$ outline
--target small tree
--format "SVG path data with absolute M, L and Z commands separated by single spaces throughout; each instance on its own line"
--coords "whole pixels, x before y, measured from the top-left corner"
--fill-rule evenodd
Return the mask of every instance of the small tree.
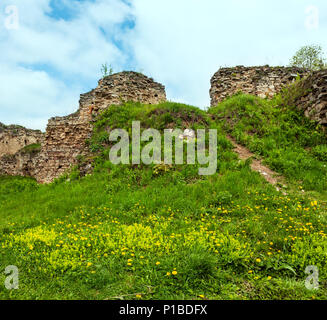
M 101 71 L 103 79 L 104 77 L 112 75 L 114 71 L 113 70 L 112 66 L 110 64 L 109 67 L 107 63 L 103 64 L 102 63 Z
M 326 68 L 326 60 L 323 55 L 323 51 L 321 46 L 316 45 L 312 45 L 310 46 L 304 46 L 296 52 L 296 53 L 293 57 L 290 62 L 291 66 L 297 67 L 304 68 L 314 71 L 319 70 Z

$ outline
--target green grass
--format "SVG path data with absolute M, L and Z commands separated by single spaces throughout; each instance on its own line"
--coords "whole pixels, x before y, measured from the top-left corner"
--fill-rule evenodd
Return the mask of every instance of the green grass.
M 20 290 L 7 291 L 3 285 L 6 276 L 0 272 L 0 299 L 139 299 L 247 299 L 327 299 L 327 249 L 326 204 L 305 194 L 292 192 L 286 196 L 278 192 L 257 173 L 251 171 L 248 162 L 239 161 L 223 131 L 228 129 L 227 120 L 232 128 L 229 133 L 234 133 L 239 123 L 234 117 L 246 106 L 242 120 L 246 121 L 249 107 L 262 116 L 266 111 L 259 111 L 261 106 L 274 114 L 267 102 L 241 95 L 227 107 L 229 101 L 207 113 L 192 107 L 171 103 L 155 106 L 145 106 L 134 104 L 111 108 L 100 116 L 96 124 L 93 136 L 88 142 L 94 153 L 94 174 L 80 178 L 78 168 L 50 185 L 38 185 L 31 179 L 12 177 L 0 177 L 0 271 L 8 265 L 17 265 L 20 273 Z M 140 119 L 143 128 L 152 127 L 160 129 L 175 126 L 184 128 L 188 122 L 195 128 L 210 127 L 218 129 L 218 169 L 215 175 L 207 177 L 197 176 L 198 165 L 191 166 L 183 165 L 169 167 L 147 166 L 114 166 L 106 160 L 109 144 L 104 135 L 117 126 L 129 128 L 133 119 Z M 304 132 L 313 131 L 308 143 L 313 149 L 306 152 L 320 163 L 324 157 L 324 149 L 317 147 L 323 136 L 301 118 L 299 134 L 304 136 L 300 140 L 306 139 Z M 320 289 L 316 291 L 307 290 L 304 284 L 306 277 L 305 270 L 308 265 L 318 266 L 320 274 Z M 288 144 L 299 148 L 305 142 Z M 259 122 L 253 128 L 264 131 Z M 229 111 L 236 112 L 229 118 L 225 118 Z M 210 114 L 214 114 L 217 122 L 210 119 Z
M 32 154 L 37 153 L 41 151 L 41 144 L 32 144 L 25 146 L 22 150 L 21 148 L 21 152 L 28 154 Z
M 209 112 L 223 127 L 225 131 L 264 160 L 269 167 L 287 178 L 288 183 L 302 187 L 307 191 L 312 191 L 323 193 L 327 190 L 327 159 L 326 154 L 327 142 L 327 138 L 326 134 L 321 127 L 308 119 L 298 110 L 293 107 L 284 106 L 280 95 L 271 101 L 262 99 L 255 97 L 241 94 L 233 97 L 210 109 Z

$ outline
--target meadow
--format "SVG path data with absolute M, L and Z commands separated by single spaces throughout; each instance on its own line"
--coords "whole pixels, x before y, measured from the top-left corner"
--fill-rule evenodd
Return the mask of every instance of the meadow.
M 99 116 L 91 139 L 87 143 L 93 152 L 94 170 L 92 175 L 80 176 L 78 166 L 50 185 L 38 185 L 32 178 L 0 177 L 0 271 L 10 264 L 19 268 L 19 289 L 9 291 L 4 287 L 5 275 L 0 272 L 0 299 L 97 299 L 101 300 L 132 299 L 196 299 L 253 300 L 272 299 L 327 299 L 327 266 L 326 187 L 327 143 L 324 131 L 291 107 L 284 106 L 281 96 L 269 101 L 245 95 L 236 95 L 205 112 L 193 107 L 174 103 L 167 103 L 157 106 L 148 106 L 132 103 L 119 107 L 112 107 Z M 113 166 L 107 159 L 109 150 L 108 128 L 130 128 L 132 120 L 140 120 L 144 128 L 216 128 L 218 132 L 218 167 L 216 175 L 204 177 L 198 175 L 198 165 Z M 231 135 L 262 159 L 273 169 L 284 176 L 288 187 L 287 194 L 281 193 L 250 168 L 250 161 L 240 161 L 226 135 Z M 319 269 L 319 290 L 308 290 L 305 285 L 307 267 L 312 265 Z M 80 165 L 86 160 L 81 158 Z

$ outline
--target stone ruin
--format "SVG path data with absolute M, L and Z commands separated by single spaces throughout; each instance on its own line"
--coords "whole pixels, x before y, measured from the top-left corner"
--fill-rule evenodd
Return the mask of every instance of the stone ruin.
M 318 123 L 323 126 L 327 126 L 327 70 L 322 70 L 314 72 L 307 77 L 302 81 L 298 83 L 291 87 L 294 92 L 294 100 L 289 102 L 296 106 L 300 109 L 304 111 L 305 116 Z
M 262 98 L 271 98 L 285 87 L 289 86 L 292 100 L 288 103 L 293 105 L 304 111 L 305 116 L 313 120 L 322 125 L 327 126 L 327 70 L 311 72 L 305 69 L 290 67 L 271 67 L 267 66 L 257 67 L 249 67 L 239 66 L 234 68 L 222 68 L 212 77 L 211 82 L 210 96 L 211 100 L 211 106 L 215 106 L 226 98 L 235 94 L 241 92 L 258 96 Z M 298 77 L 301 81 L 295 82 Z
M 85 94 L 82 94 L 80 98 L 80 105 L 78 111 L 66 117 L 56 117 L 49 120 L 44 138 L 41 139 L 41 148 L 40 152 L 36 153 L 23 154 L 19 151 L 17 152 L 18 147 L 10 154 L 0 151 L 0 174 L 30 176 L 36 178 L 39 183 L 49 183 L 60 176 L 72 166 L 76 164 L 78 155 L 87 155 L 89 152 L 85 142 L 92 135 L 92 122 L 97 114 L 111 105 L 119 105 L 128 101 L 140 102 L 146 104 L 157 104 L 166 100 L 165 87 L 140 73 L 132 72 L 122 72 L 104 78 L 99 81 L 97 88 Z
M 30 130 L 16 125 L 6 126 L 0 123 L 0 174 L 7 175 L 29 175 L 30 168 L 35 166 L 33 159 L 36 153 L 39 149 L 39 145 L 43 144 L 45 134 L 38 130 Z M 35 145 L 35 147 L 28 151 L 26 148 L 31 145 Z
M 255 67 L 250 67 L 238 66 L 234 68 L 222 68 L 212 77 L 211 82 L 210 96 L 211 100 L 211 106 L 215 106 L 226 98 L 235 94 L 240 91 L 244 93 L 258 96 L 262 98 L 272 98 L 275 94 L 280 92 L 282 88 L 294 81 L 299 76 L 302 78 L 309 74 L 308 70 L 292 67 L 271 67 L 267 66 Z
M 165 87 L 140 73 L 132 72 L 122 72 L 104 78 L 100 80 L 96 89 L 81 95 L 79 109 L 75 113 L 65 117 L 56 117 L 49 120 L 45 134 L 35 130 L 30 130 L 17 126 L 5 126 L 0 123 L 0 175 L 19 175 L 35 177 L 39 183 L 48 183 L 59 177 L 70 168 L 77 164 L 77 158 L 81 155 L 88 156 L 90 153 L 85 143 L 87 139 L 91 137 L 94 119 L 101 111 L 114 104 L 119 105 L 128 101 L 140 102 L 146 104 L 157 104 L 166 100 Z M 299 76 L 302 80 L 291 86 L 296 93 L 292 102 L 296 106 L 304 111 L 306 116 L 323 125 L 327 125 L 327 70 L 310 73 L 305 69 L 282 67 L 247 67 L 240 66 L 233 68 L 222 68 L 212 77 L 210 91 L 211 105 L 215 106 L 226 98 L 240 92 L 255 95 L 264 98 L 271 98 L 284 87 L 294 82 Z M 32 144 L 41 144 L 41 148 L 26 152 L 26 147 Z
M 6 154 L 8 155 L 12 155 L 16 153 L 28 145 L 35 144 L 39 144 L 43 141 L 44 135 L 41 131 L 37 130 L 30 130 L 18 125 L 13 125 L 7 126 L 1 123 L 0 124 L 0 155 Z

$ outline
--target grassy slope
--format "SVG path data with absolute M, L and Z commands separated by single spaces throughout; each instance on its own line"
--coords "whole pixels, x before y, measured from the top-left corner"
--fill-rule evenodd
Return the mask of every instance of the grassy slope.
M 315 191 L 319 193 L 324 193 L 327 189 L 327 137 L 323 130 L 313 122 L 308 119 L 299 111 L 292 107 L 283 106 L 283 102 L 280 96 L 276 97 L 273 101 L 264 100 L 248 95 L 237 95 L 210 109 L 209 113 L 213 115 L 215 119 L 222 124 L 226 132 L 232 136 L 239 142 L 264 159 L 266 163 L 274 170 L 282 174 L 287 178 L 289 183 L 296 185 L 300 185 L 307 191 Z
M 89 142 L 91 149 L 98 153 L 94 175 L 79 179 L 76 169 L 70 176 L 70 183 L 63 178 L 51 185 L 37 186 L 33 180 L 17 178 L 0 178 L 0 270 L 9 265 L 18 265 L 20 272 L 20 290 L 10 292 L 0 285 L 0 298 L 32 299 L 111 299 L 119 297 L 130 299 L 169 299 L 296 299 L 327 298 L 326 287 L 327 274 L 326 263 L 326 222 L 324 202 L 317 202 L 306 195 L 282 195 L 249 168 L 249 164 L 238 161 L 222 131 L 226 129 L 243 143 L 251 147 L 251 143 L 238 137 L 247 135 L 242 123 L 254 119 L 253 128 L 260 128 L 267 108 L 278 120 L 282 113 L 272 109 L 268 102 L 245 96 L 239 96 L 208 112 L 218 119 L 216 123 L 210 120 L 207 114 L 192 107 L 170 103 L 157 106 L 144 106 L 133 104 L 107 110 L 98 121 L 93 137 Z M 113 166 L 107 162 L 108 137 L 105 128 L 128 127 L 133 119 L 139 119 L 145 127 L 163 128 L 170 127 L 218 127 L 219 143 L 218 152 L 219 168 L 216 175 L 204 178 L 197 175 L 198 166 L 142 167 Z M 322 142 L 323 136 L 302 118 L 298 116 L 296 141 L 303 141 L 297 137 L 306 131 L 310 143 L 288 143 L 288 150 L 294 150 L 294 155 L 300 151 L 316 161 L 314 167 L 306 167 L 306 173 L 314 175 L 316 166 L 324 164 L 321 152 L 313 152 L 315 145 Z M 316 292 L 305 290 L 305 268 L 309 265 L 319 266 L 321 289 Z M 292 136 L 286 127 L 280 133 L 277 147 L 283 149 Z M 302 160 L 293 156 L 288 168 L 302 166 Z M 280 124 L 268 113 L 269 126 L 277 130 Z M 321 183 L 311 184 L 310 188 L 323 197 Z M 243 115 L 240 121 L 225 116 L 230 111 Z M 289 173 L 288 178 L 293 183 L 303 178 Z M 261 153 L 270 165 L 271 152 Z M 282 125 L 291 124 L 295 121 L 286 117 Z M 266 135 L 249 135 L 264 140 Z M 273 166 L 285 175 L 287 170 Z M 259 121 L 252 112 L 261 114 Z M 228 119 L 229 126 L 224 126 L 224 119 Z M 251 109 L 251 115 L 247 116 L 247 109 Z M 5 281 L 2 273 L 0 283 Z

